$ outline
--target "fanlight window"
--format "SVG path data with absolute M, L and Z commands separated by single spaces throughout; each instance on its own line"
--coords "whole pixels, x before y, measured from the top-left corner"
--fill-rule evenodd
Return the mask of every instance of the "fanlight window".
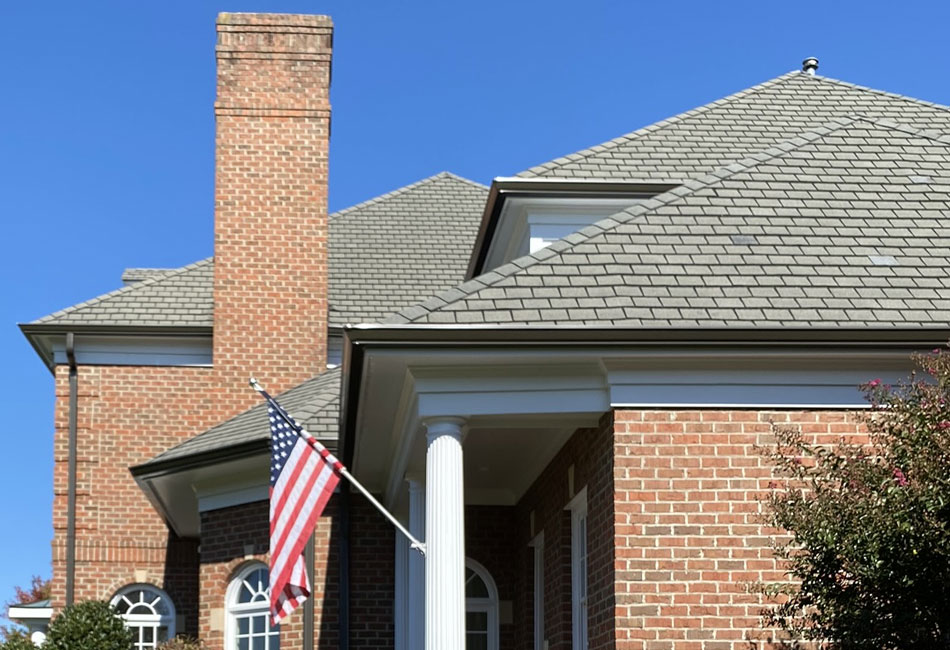
M 175 610 L 172 602 L 165 592 L 151 585 L 131 585 L 121 589 L 112 599 L 111 604 L 124 621 L 126 625 L 133 633 L 133 650 L 152 650 L 175 635 Z
M 268 568 L 262 564 L 255 563 L 246 567 L 236 575 L 229 586 L 227 598 L 228 616 L 228 631 L 227 650 L 279 650 L 279 626 L 271 626 L 269 619 L 269 577 Z
M 466 614 L 466 650 L 498 650 L 499 637 L 498 620 L 498 601 L 497 590 L 491 576 L 483 566 L 471 559 L 467 559 L 465 579 Z

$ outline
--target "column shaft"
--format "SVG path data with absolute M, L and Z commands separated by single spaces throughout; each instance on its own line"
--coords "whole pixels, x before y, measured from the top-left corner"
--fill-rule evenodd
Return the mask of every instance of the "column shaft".
M 461 441 L 463 421 L 456 418 L 441 418 L 427 421 L 426 490 L 426 521 L 425 612 L 425 650 L 465 650 L 464 541 L 463 458 Z

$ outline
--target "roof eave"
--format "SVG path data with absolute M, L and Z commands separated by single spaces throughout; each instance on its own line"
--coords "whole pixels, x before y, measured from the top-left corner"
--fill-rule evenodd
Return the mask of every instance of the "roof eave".
M 492 181 L 485 207 L 465 276 L 466 281 L 484 272 L 483 268 L 505 199 L 511 196 L 542 196 L 565 195 L 580 197 L 600 197 L 621 196 L 640 193 L 663 193 L 679 185 L 684 181 L 667 179 L 659 180 L 624 180 L 588 178 L 508 177 L 496 177 Z
M 212 326 L 171 326 L 137 325 L 80 324 L 31 322 L 18 324 L 19 328 L 48 369 L 53 373 L 54 367 L 52 350 L 39 339 L 43 336 L 64 335 L 71 332 L 75 334 L 85 335 L 134 336 L 146 335 L 173 336 L 211 336 L 213 331 Z
M 362 378 L 363 356 L 369 347 L 401 347 L 485 345 L 510 347 L 530 345 L 559 346 L 653 346 L 664 345 L 766 347 L 828 347 L 832 346 L 913 348 L 945 345 L 950 336 L 950 328 L 944 327 L 905 329 L 831 328 L 750 328 L 662 329 L 597 328 L 578 326 L 503 326 L 497 325 L 370 324 L 344 327 L 343 371 L 340 413 L 340 438 L 338 444 L 343 464 L 351 465 L 353 461 L 356 414 Z

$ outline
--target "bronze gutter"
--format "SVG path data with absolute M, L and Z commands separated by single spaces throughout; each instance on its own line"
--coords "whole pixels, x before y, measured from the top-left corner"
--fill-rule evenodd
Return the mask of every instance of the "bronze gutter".
M 69 331 L 66 335 L 66 352 L 69 368 L 68 463 L 66 558 L 66 584 L 65 603 L 67 607 L 73 604 L 74 599 L 76 548 L 76 521 L 77 447 L 78 371 L 75 356 L 75 334 Z

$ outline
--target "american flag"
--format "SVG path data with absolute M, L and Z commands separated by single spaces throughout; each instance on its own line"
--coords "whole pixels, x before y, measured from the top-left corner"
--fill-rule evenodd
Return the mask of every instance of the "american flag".
M 268 409 L 271 430 L 272 452 L 270 480 L 270 613 L 273 625 L 277 625 L 311 594 L 303 551 L 318 518 L 325 507 L 339 480 L 343 466 L 332 454 L 294 421 L 273 398 L 265 394 L 269 404 Z

